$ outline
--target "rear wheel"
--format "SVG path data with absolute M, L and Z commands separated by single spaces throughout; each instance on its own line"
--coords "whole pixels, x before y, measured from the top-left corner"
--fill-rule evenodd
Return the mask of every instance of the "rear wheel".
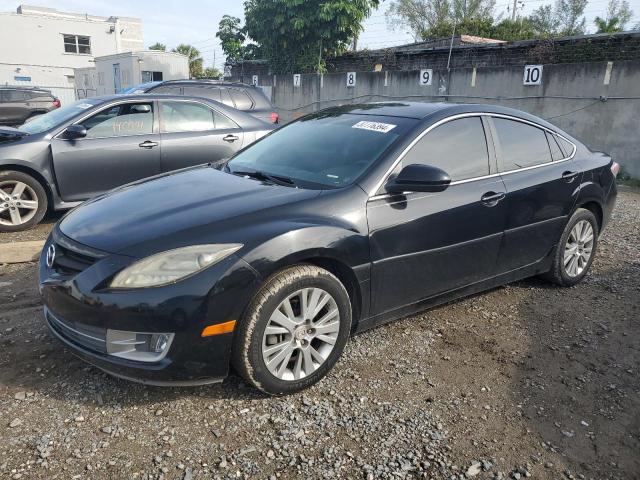
M 586 209 L 578 208 L 567 224 L 559 242 L 554 252 L 552 269 L 544 275 L 545 278 L 561 286 L 572 286 L 578 283 L 585 277 L 593 262 L 598 242 L 598 223 L 593 213 Z
M 249 306 L 234 339 L 233 360 L 234 369 L 250 384 L 268 394 L 277 395 L 295 392 L 311 386 L 325 376 L 337 361 L 349 337 L 351 326 L 351 306 L 347 292 L 339 280 L 328 271 L 312 265 L 298 265 L 286 269 L 271 277 L 259 291 Z
M 0 172 L 0 232 L 10 232 L 26 230 L 33 227 L 41 221 L 46 212 L 48 203 L 46 192 L 40 183 L 32 177 L 22 172 L 12 171 Z

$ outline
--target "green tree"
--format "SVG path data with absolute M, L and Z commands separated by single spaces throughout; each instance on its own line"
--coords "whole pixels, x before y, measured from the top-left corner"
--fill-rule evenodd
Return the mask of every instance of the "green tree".
M 180 53 L 188 57 L 189 61 L 189 68 L 190 78 L 197 78 L 202 75 L 203 67 L 203 60 L 200 55 L 200 52 L 194 47 L 190 45 L 186 44 L 181 44 L 172 50 L 174 52 Z
M 156 43 L 150 46 L 149 45 L 149 50 L 155 50 L 162 51 L 166 51 L 166 45 L 158 42 L 156 42 Z
M 597 28 L 597 33 L 614 33 L 624 31 L 626 24 L 630 21 L 633 16 L 633 12 L 630 8 L 629 3 L 625 0 L 610 0 L 608 5 L 606 18 L 596 17 L 594 21 Z
M 540 7 L 533 11 L 529 19 L 533 27 L 534 35 L 537 37 L 548 38 L 558 34 L 559 22 L 556 13 L 551 5 L 546 5 Z
M 245 33 L 258 44 L 271 69 L 278 72 L 297 73 L 311 72 L 324 69 L 324 58 L 328 55 L 333 55 L 343 52 L 362 30 L 362 23 L 379 4 L 380 0 L 247 0 L 245 4 Z
M 198 78 L 211 79 L 218 79 L 222 77 L 222 74 L 217 68 L 213 67 L 208 67 L 203 70 L 203 71 L 200 77 Z
M 227 62 L 234 62 L 244 58 L 244 44 L 246 36 L 241 25 L 241 19 L 227 15 L 224 15 L 219 24 L 216 35 L 220 40 L 223 51 L 226 56 Z
M 555 14 L 558 25 L 558 30 L 556 33 L 563 36 L 583 35 L 586 31 L 586 20 L 584 16 L 584 12 L 589 0 L 557 0 L 555 7 Z

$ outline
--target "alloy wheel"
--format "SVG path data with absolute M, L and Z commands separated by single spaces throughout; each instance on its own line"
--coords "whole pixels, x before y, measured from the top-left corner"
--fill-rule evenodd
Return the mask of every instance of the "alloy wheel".
M 38 199 L 36 193 L 33 188 L 23 182 L 14 180 L 8 180 L 0 183 L 0 224 L 10 226 L 17 226 L 28 222 L 36 215 L 38 208 Z
M 263 335 L 262 348 L 263 359 L 270 373 L 279 379 L 289 381 L 299 380 L 312 374 L 327 360 L 337 341 L 340 329 L 340 316 L 336 300 L 327 292 L 319 288 L 305 288 L 297 291 L 283 300 L 271 315 Z
M 594 241 L 594 230 L 590 222 L 586 220 L 581 220 L 575 224 L 570 233 L 565 246 L 564 257 L 564 266 L 566 274 L 571 277 L 577 277 L 583 272 L 589 263 L 593 251 Z

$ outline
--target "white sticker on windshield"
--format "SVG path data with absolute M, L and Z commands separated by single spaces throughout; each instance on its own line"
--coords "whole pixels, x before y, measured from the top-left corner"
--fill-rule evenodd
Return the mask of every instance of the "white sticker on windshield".
M 387 133 L 397 127 L 397 125 L 368 121 L 361 121 L 352 126 L 352 128 L 355 128 L 367 130 L 383 133 Z
M 94 105 L 83 103 L 78 105 L 78 108 L 85 109 L 91 108 Z

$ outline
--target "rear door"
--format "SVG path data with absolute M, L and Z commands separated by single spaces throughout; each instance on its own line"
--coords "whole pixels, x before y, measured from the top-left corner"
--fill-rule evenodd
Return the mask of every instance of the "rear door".
M 241 128 L 233 121 L 218 111 L 203 103 L 190 100 L 160 100 L 161 140 L 162 144 L 161 155 L 161 165 L 162 171 L 170 171 L 194 165 L 215 162 L 230 157 L 244 145 L 244 134 Z
M 506 204 L 508 209 L 504 243 L 498 263 L 499 273 L 503 273 L 538 262 L 546 257 L 557 242 L 576 201 L 582 177 L 573 160 L 575 146 L 555 134 L 531 123 L 510 117 L 492 116 L 491 121 L 494 134 L 499 169 L 507 190 Z
M 136 101 L 134 102 L 123 102 L 107 107 L 76 123 L 81 124 L 87 129 L 87 137 L 74 140 L 64 139 L 64 131 L 51 141 L 55 174 L 60 194 L 65 201 L 81 201 L 127 183 L 155 175 L 160 173 L 160 137 L 156 120 L 156 106 L 154 101 Z
M 401 195 L 375 195 L 367 204 L 372 262 L 372 306 L 374 314 L 379 314 L 489 278 L 494 275 L 506 217 L 506 209 L 503 200 L 505 187 L 496 170 L 492 144 L 486 140 L 487 125 L 480 116 L 470 116 L 451 120 L 431 130 L 410 149 L 395 172 L 410 164 L 425 164 L 444 169 L 451 177 L 452 183 L 445 191 L 437 193 L 412 192 Z

